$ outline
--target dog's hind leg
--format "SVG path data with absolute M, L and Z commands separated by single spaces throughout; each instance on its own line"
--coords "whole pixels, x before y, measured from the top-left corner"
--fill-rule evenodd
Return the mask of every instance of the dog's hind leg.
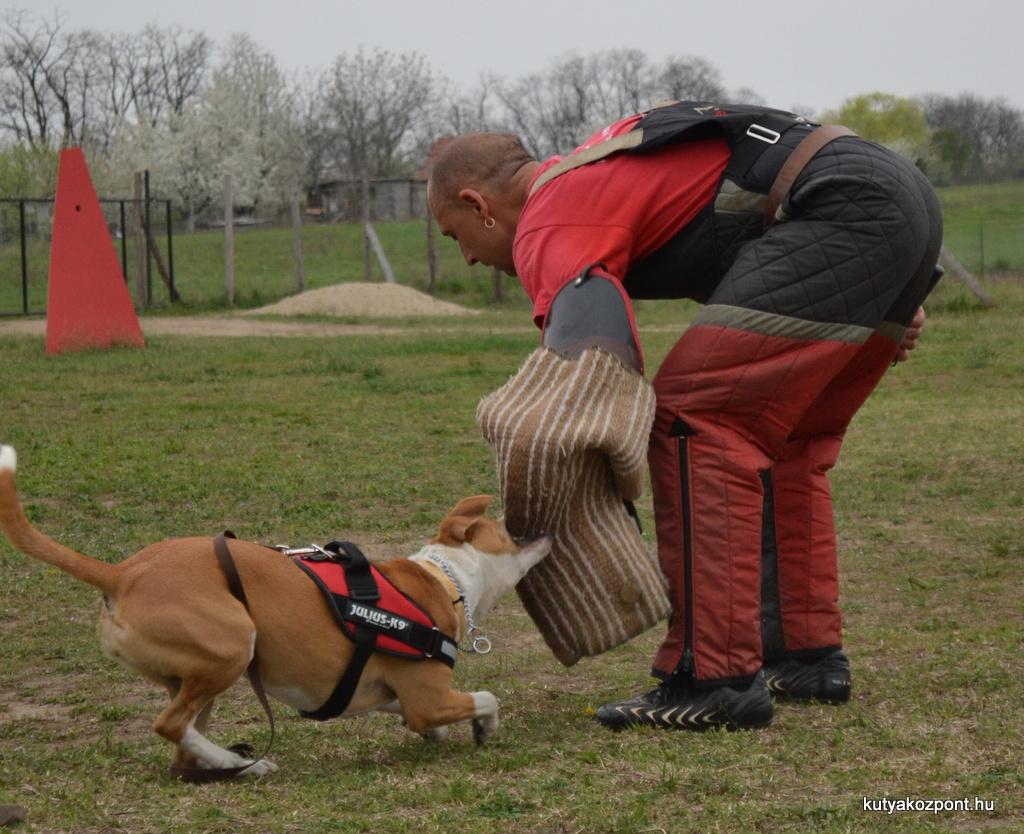
M 173 696 L 171 703 L 158 718 L 153 726 L 155 732 L 176 745 L 171 764 L 192 767 L 216 768 L 236 768 L 251 764 L 247 774 L 260 775 L 278 770 L 277 766 L 267 760 L 253 762 L 233 751 L 220 747 L 205 737 L 206 727 L 216 696 L 227 689 L 239 676 L 227 674 L 212 678 L 199 677 L 185 681 L 178 687 L 168 687 Z
M 172 767 L 185 767 L 194 768 L 199 766 L 198 760 L 177 743 L 172 758 Z M 194 720 L 193 726 L 202 736 L 206 737 L 210 717 L 216 700 L 210 700 L 200 711 Z M 170 693 L 173 700 L 177 693 L 177 688 Z
M 176 743 L 171 762 L 172 767 L 196 768 L 200 766 L 199 760 L 178 743 Z M 199 712 L 192 723 L 193 728 L 205 737 L 209 720 L 215 701 L 211 699 Z M 167 687 L 172 701 L 175 699 L 180 689 L 180 684 Z

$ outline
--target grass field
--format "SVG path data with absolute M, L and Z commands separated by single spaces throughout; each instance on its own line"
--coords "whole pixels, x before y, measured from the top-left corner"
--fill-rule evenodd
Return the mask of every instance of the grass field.
M 1024 539 L 1024 491 L 1023 286 L 1018 276 L 986 283 L 997 304 L 983 310 L 960 285 L 946 281 L 930 300 L 927 336 L 911 361 L 891 371 L 855 421 L 834 476 L 847 647 L 854 669 L 854 699 L 844 707 L 779 704 L 774 727 L 753 733 L 607 733 L 592 722 L 588 709 L 649 687 L 647 672 L 662 626 L 614 651 L 565 669 L 552 658 L 514 596 L 506 597 L 487 624 L 494 652 L 459 660 L 455 680 L 462 689 L 489 689 L 500 697 L 503 722 L 491 744 L 476 748 L 467 727 L 456 728 L 445 745 L 428 745 L 385 716 L 318 724 L 279 708 L 275 776 L 250 782 L 193 786 L 173 782 L 167 773 L 169 746 L 148 730 L 165 697 L 100 653 L 94 634 L 97 594 L 0 543 L 0 805 L 17 802 L 29 812 L 24 832 L 749 832 L 1016 832 L 1024 828 L 1024 680 Z M 297 545 L 348 537 L 378 559 L 414 552 L 459 497 L 497 490 L 491 453 L 474 423 L 475 404 L 507 379 L 537 343 L 526 307 L 516 301 L 476 317 L 398 322 L 398 333 L 340 338 L 150 338 L 147 348 L 45 357 L 40 337 L 0 337 L 0 439 L 20 451 L 19 485 L 31 520 L 70 547 L 114 561 L 159 538 L 232 530 L 242 538 Z M 213 717 L 215 739 L 264 743 L 267 726 L 251 692 L 240 684 Z M 640 303 L 638 314 L 651 373 L 695 309 L 688 304 Z M 967 803 L 968 810 L 872 812 L 865 804 L 909 799 Z M 639 507 L 649 536 L 653 527 L 648 498 Z
M 967 269 L 979 275 L 1024 271 L 1024 182 L 996 185 L 940 189 L 945 219 L 945 244 Z M 182 303 L 171 306 L 154 261 L 151 278 L 154 309 L 178 312 L 221 308 L 225 306 L 224 235 L 220 231 L 175 234 L 172 243 L 175 281 Z M 261 307 L 296 291 L 292 229 L 257 229 L 237 232 L 234 238 L 235 264 L 235 307 Z M 363 236 L 359 225 L 311 225 L 303 228 L 303 264 L 307 289 L 364 279 Z M 375 227 L 399 283 L 426 291 L 427 285 L 425 222 L 381 223 Z M 488 306 L 493 294 L 483 268 L 468 269 L 453 242 L 438 236 L 438 270 L 436 294 L 439 298 L 475 307 Z M 19 313 L 23 308 L 22 262 L 19 240 L 9 235 L 0 246 L 0 315 Z M 26 253 L 27 290 L 30 311 L 45 310 L 50 243 L 42 237 L 32 237 Z M 524 293 L 515 279 L 503 279 L 507 304 L 525 304 Z M 129 286 L 135 296 L 134 249 L 130 240 L 127 247 Z M 164 237 L 158 237 L 165 264 L 169 260 Z M 383 280 L 382 270 L 374 261 L 374 280 Z M 115 249 L 120 258 L 120 241 Z
M 1009 271 L 1024 272 L 1024 182 L 993 185 L 943 188 L 939 190 L 945 221 L 945 244 L 958 260 L 975 273 L 979 275 Z
M 182 301 L 172 306 L 154 260 L 151 281 L 154 312 L 189 312 L 225 308 L 225 253 L 223 232 L 205 231 L 173 236 L 174 283 Z M 250 308 L 264 305 L 296 292 L 296 272 L 292 229 L 263 228 L 237 232 L 234 238 L 235 268 L 234 295 L 237 308 Z M 303 264 L 306 290 L 343 282 L 364 280 L 363 237 L 360 225 L 309 224 L 303 228 Z M 426 231 L 425 221 L 398 223 L 380 223 L 375 226 L 398 283 L 423 291 L 427 290 Z M 437 297 L 474 307 L 486 306 L 493 296 L 488 275 L 465 265 L 454 242 L 438 236 L 438 274 Z M 23 311 L 23 277 L 20 245 L 17 239 L 0 246 L 0 315 Z M 50 242 L 35 237 L 28 242 L 26 264 L 29 311 L 45 311 Z M 129 241 L 127 253 L 129 291 L 135 299 L 134 248 Z M 525 298 L 517 280 L 505 277 L 504 284 L 508 299 Z M 373 261 L 373 281 L 385 280 L 377 259 Z M 166 239 L 158 240 L 166 264 Z M 115 251 L 120 259 L 120 244 Z

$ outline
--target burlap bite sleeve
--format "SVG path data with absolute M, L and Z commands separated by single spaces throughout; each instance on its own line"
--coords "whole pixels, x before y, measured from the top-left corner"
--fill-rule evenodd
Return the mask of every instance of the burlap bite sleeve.
M 495 451 L 506 526 L 515 536 L 526 537 L 549 533 L 555 537 L 552 552 L 521 581 L 516 590 L 554 655 L 565 665 L 604 652 L 647 630 L 669 614 L 669 600 L 665 580 L 622 501 L 638 499 L 645 489 L 648 436 L 654 419 L 655 395 L 649 383 L 608 353 L 591 348 L 576 360 L 568 360 L 548 348 L 539 348 L 509 382 L 481 402 L 476 414 L 485 437 Z

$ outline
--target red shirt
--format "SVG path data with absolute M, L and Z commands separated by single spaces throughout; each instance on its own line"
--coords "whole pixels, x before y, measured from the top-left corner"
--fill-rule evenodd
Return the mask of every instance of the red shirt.
M 655 252 L 714 198 L 731 151 L 723 138 L 672 144 L 648 154 L 617 153 L 605 159 L 569 171 L 553 179 L 529 197 L 520 216 L 512 252 L 518 276 L 534 305 L 534 321 L 542 328 L 550 304 L 559 291 L 588 265 L 601 262 L 623 295 L 632 318 L 631 307 L 621 281 L 631 264 Z M 592 136 L 581 149 L 630 130 L 641 117 L 635 116 L 615 124 Z M 535 177 L 562 160 L 555 156 L 542 164 Z

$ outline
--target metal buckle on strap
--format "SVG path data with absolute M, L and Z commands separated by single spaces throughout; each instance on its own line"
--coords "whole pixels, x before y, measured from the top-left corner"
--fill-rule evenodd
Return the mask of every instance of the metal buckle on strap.
M 280 544 L 272 548 L 287 556 L 302 558 L 315 562 L 328 561 L 338 561 L 337 555 L 326 550 L 322 547 L 313 543 L 309 547 L 291 548 L 287 545 Z
M 759 125 L 755 123 L 750 125 L 745 134 L 771 145 L 777 144 L 781 137 L 781 133 L 766 127 Z
M 453 665 L 457 658 L 458 645 L 455 641 L 443 633 L 435 626 L 433 629 L 433 636 L 432 645 L 424 651 L 425 656 L 432 659 L 436 658 L 440 655 L 448 658 Z

